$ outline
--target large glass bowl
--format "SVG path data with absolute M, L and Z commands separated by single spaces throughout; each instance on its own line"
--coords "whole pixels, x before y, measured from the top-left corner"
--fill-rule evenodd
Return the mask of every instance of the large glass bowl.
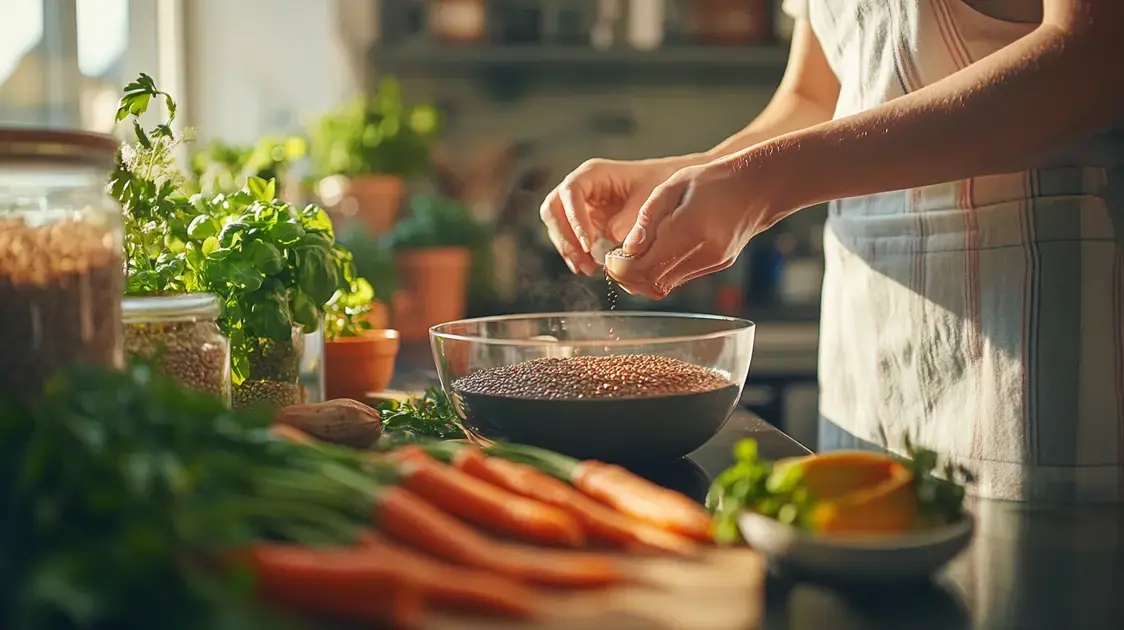
M 441 382 L 470 436 L 479 442 L 504 441 L 539 446 L 579 458 L 625 463 L 661 462 L 684 456 L 704 444 L 720 430 L 739 400 L 751 360 L 755 328 L 750 320 L 696 314 L 574 312 L 501 316 L 457 321 L 434 326 L 429 335 Z M 478 388 L 469 392 L 461 379 L 478 372 L 538 359 L 584 356 L 655 355 L 675 359 L 718 372 L 730 385 L 697 393 L 609 398 L 553 398 L 487 395 Z

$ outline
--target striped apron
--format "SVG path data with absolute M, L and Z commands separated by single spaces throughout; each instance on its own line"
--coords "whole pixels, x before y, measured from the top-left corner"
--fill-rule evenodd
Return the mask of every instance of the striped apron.
M 825 271 L 820 341 L 820 449 L 869 448 L 900 452 L 904 435 L 968 467 L 977 476 L 972 492 L 983 497 L 1027 501 L 1124 502 L 1124 127 L 1118 127 L 1059 151 L 1036 170 L 983 177 L 832 202 L 825 231 Z M 1041 0 L 976 0 L 972 6 L 960 0 L 786 0 L 786 11 L 808 18 L 842 87 L 835 117 L 851 115 L 940 80 L 1032 31 L 1035 25 L 997 19 L 997 13 L 1041 10 Z

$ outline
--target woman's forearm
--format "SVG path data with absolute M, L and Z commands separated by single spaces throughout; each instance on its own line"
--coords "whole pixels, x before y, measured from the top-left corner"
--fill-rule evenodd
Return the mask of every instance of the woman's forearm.
M 755 145 L 789 133 L 807 128 L 831 120 L 833 112 L 832 106 L 814 101 L 800 94 L 790 92 L 777 95 L 757 118 L 745 128 L 701 155 L 706 161 L 713 161 L 733 154 Z
M 984 59 L 928 87 L 864 112 L 790 133 L 721 160 L 735 168 L 764 169 L 776 187 L 780 212 L 835 199 L 916 187 L 987 174 L 1016 171 L 1034 166 L 1048 151 L 1098 131 L 1124 117 L 1124 76 L 1119 64 L 1124 55 L 1124 3 L 1089 0 L 1051 0 L 1055 4 L 1068 4 L 1075 13 L 1049 20 L 1031 34 Z

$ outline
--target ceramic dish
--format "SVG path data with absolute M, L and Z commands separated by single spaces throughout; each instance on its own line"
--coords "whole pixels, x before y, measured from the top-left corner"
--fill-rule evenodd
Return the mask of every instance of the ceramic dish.
M 784 574 L 831 581 L 896 582 L 927 580 L 968 546 L 974 530 L 974 519 L 969 515 L 952 524 L 923 530 L 897 537 L 845 538 L 831 538 L 816 536 L 756 513 L 744 512 L 739 517 L 739 527 L 747 542 L 766 556 L 772 570 Z

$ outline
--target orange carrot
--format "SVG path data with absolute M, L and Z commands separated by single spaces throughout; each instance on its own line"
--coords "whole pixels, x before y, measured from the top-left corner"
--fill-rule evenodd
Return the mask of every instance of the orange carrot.
M 312 436 L 305 432 L 289 425 L 275 423 L 270 428 L 271 433 L 276 437 L 280 438 L 295 444 L 313 444 L 316 440 Z
M 514 536 L 530 542 L 573 547 L 580 546 L 585 542 L 581 527 L 573 517 L 564 511 L 537 501 L 520 496 L 475 478 L 435 460 L 418 447 L 405 447 L 394 452 L 390 457 L 396 462 L 401 485 L 453 515 L 473 524 L 487 528 L 496 533 Z
M 475 447 L 467 447 L 459 450 L 453 458 L 453 465 L 470 475 L 525 497 L 532 498 L 565 510 L 577 519 L 591 538 L 618 546 L 683 555 L 690 555 L 697 551 L 696 545 L 689 539 L 628 517 L 585 495 L 568 484 L 542 472 L 531 466 L 485 455 Z
M 547 586 L 571 588 L 597 588 L 618 582 L 624 579 L 616 563 L 609 558 L 595 554 L 520 547 L 495 541 L 401 487 L 390 487 L 382 491 L 377 500 L 373 517 L 377 529 L 392 539 L 412 546 L 438 559 L 491 572 L 520 581 Z
M 710 531 L 711 518 L 703 508 L 685 495 L 663 488 L 618 466 L 592 460 L 580 462 L 573 472 L 572 481 L 575 487 L 584 493 L 626 514 L 661 528 L 700 541 L 709 542 L 713 540 Z
M 427 598 L 433 602 L 435 607 L 446 608 L 518 619 L 534 619 L 542 616 L 542 603 L 540 594 L 535 590 L 523 584 L 495 574 L 479 570 L 450 565 L 422 554 L 398 546 L 376 534 L 368 533 L 362 537 L 363 549 L 375 552 L 379 557 L 388 559 L 397 565 L 409 570 L 422 587 Z
M 261 543 L 251 548 L 248 555 L 250 564 L 256 572 L 259 594 L 266 601 L 302 612 L 353 621 L 385 623 L 394 627 L 417 627 L 424 611 L 422 589 L 411 573 L 400 568 L 389 554 L 380 554 L 376 550 L 359 555 L 352 549 L 318 549 L 289 545 Z

